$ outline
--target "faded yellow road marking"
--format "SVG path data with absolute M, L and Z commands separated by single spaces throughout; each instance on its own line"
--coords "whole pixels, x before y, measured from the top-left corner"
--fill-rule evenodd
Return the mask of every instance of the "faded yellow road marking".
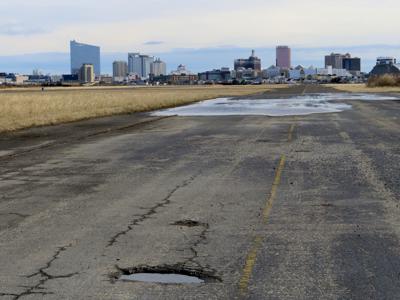
M 290 126 L 290 127 L 288 135 L 288 142 L 291 142 L 293 138 L 293 133 L 295 129 L 295 126 L 297 125 L 293 124 Z
M 241 295 L 244 295 L 247 291 L 253 269 L 256 262 L 257 255 L 262 245 L 263 237 L 258 235 L 256 237 L 252 247 L 248 255 L 247 254 L 246 262 L 244 267 L 242 276 L 239 283 L 239 287 Z M 285 165 L 286 159 L 285 155 L 282 155 L 275 176 L 272 186 L 269 198 L 267 200 L 266 205 L 263 212 L 263 222 L 267 223 L 274 202 L 276 198 L 277 190 L 280 183 L 283 170 Z
M 242 276 L 240 280 L 239 285 L 240 292 L 243 296 L 246 293 L 250 279 L 256 260 L 258 252 L 261 247 L 263 239 L 261 236 L 256 236 L 255 240 L 251 249 L 246 258 L 246 262 L 244 267 Z
M 262 245 L 263 240 L 263 236 L 257 235 L 249 252 L 246 258 L 245 266 L 244 266 L 242 275 L 239 284 L 240 295 L 244 296 L 247 292 L 252 272 L 255 265 L 258 253 Z M 286 156 L 282 155 L 277 169 L 275 175 L 270 194 L 263 211 L 263 223 L 267 223 L 271 211 L 276 197 L 278 188 L 280 184 L 282 175 L 286 162 Z M 288 135 L 288 142 L 292 141 L 295 124 L 291 124 Z
M 276 172 L 275 176 L 270 195 L 268 199 L 265 207 L 263 213 L 263 221 L 266 223 L 268 220 L 269 215 L 273 205 L 274 200 L 275 202 L 278 187 L 281 181 L 281 178 L 282 174 L 285 164 L 286 160 L 286 156 L 282 154 L 281 159 L 278 168 Z

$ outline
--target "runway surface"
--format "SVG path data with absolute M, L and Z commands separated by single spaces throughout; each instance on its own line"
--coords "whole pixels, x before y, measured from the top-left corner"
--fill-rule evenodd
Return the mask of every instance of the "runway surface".
M 278 117 L 258 116 L 208 116 L 204 117 L 154 116 L 143 114 L 119 116 L 26 130 L 0 136 L 0 299 L 397 299 L 400 293 L 400 101 L 340 101 L 352 105 L 351 109 L 336 113 Z M 198 284 L 165 284 L 122 281 L 119 276 L 137 272 L 183 273 L 196 276 L 205 282 Z M 256 99 L 273 99 L 335 91 L 316 86 L 296 86 L 252 97 Z

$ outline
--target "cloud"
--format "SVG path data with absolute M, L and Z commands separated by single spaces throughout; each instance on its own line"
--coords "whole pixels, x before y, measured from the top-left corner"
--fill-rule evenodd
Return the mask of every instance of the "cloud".
M 253 0 L 251 5 L 239 0 L 200 0 L 196 1 L 178 0 L 149 0 L 145 1 L 117 0 L 96 6 L 97 0 L 69 1 L 39 0 L 34 1 L 14 0 L 12 1 L 0 1 L 0 55 L 12 55 L 32 52 L 67 51 L 69 40 L 74 39 L 101 46 L 102 52 L 128 52 L 132 51 L 151 52 L 170 51 L 181 48 L 199 49 L 224 45 L 226 49 L 233 45 L 249 48 L 272 47 L 278 44 L 286 44 L 298 48 L 383 44 L 398 44 L 398 12 L 400 5 L 399 0 L 337 0 L 333 2 L 326 0 L 309 0 L 305 1 L 291 0 L 274 1 L 270 0 Z M 132 11 L 140 12 L 132 19 Z M 381 7 L 391 7 L 383 11 Z M 22 4 L 25 9 L 21 10 Z
M 166 43 L 163 41 L 158 41 L 154 40 L 156 41 L 148 41 L 142 44 L 145 45 L 160 45 Z
M 38 34 L 46 33 L 47 31 L 41 28 L 37 27 L 28 26 L 22 23 L 16 22 L 10 22 L 6 23 L 0 24 L 0 35 L 11 36 L 26 36 Z

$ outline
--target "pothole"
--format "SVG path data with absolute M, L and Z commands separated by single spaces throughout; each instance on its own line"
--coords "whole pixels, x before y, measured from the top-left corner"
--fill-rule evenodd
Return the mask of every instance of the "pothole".
M 212 282 L 217 282 L 222 281 L 216 276 L 209 272 L 197 269 L 188 268 L 182 265 L 164 265 L 162 266 L 141 266 L 133 268 L 119 269 L 120 272 L 113 277 L 118 281 L 131 282 L 158 283 L 156 284 L 200 284 Z
M 207 227 L 207 224 L 192 220 L 181 220 L 176 222 L 175 222 L 170 225 L 174 225 L 177 226 L 194 227 L 198 227 L 200 226 Z
M 269 139 L 258 139 L 257 138 L 256 143 L 269 143 L 272 141 Z
M 329 203 L 325 203 L 320 205 L 323 207 L 334 207 L 334 205 Z

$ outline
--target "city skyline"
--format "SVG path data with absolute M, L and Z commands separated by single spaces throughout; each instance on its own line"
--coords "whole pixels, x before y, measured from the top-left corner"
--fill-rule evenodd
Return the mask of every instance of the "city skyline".
M 85 0 L 78 3 L 38 0 L 34 2 L 16 1 L 0 3 L 0 55 L 4 56 L 29 53 L 46 52 L 62 52 L 66 40 L 78 39 L 97 45 L 102 45 L 103 52 L 128 52 L 135 48 L 144 53 L 157 53 L 170 52 L 178 48 L 208 48 L 225 46 L 251 48 L 266 48 L 281 44 L 289 44 L 292 48 L 325 47 L 336 45 L 347 47 L 358 45 L 379 44 L 398 45 L 394 37 L 398 31 L 397 17 L 398 1 L 390 0 L 375 1 L 369 0 L 335 1 L 331 5 L 319 0 L 311 0 L 300 3 L 294 0 L 275 1 L 255 0 L 249 5 L 237 0 L 221 0 L 216 3 L 210 0 L 204 0 L 193 3 L 181 0 L 163 1 L 154 0 L 145 2 L 122 0 L 117 0 L 110 4 L 95 5 L 99 1 Z M 131 11 L 141 11 L 132 17 Z M 278 30 L 270 30 L 272 25 Z M 182 24 L 188 24 L 188 30 Z
M 191 49 L 176 49 L 170 52 L 156 53 L 145 53 L 160 58 L 167 63 L 168 68 L 168 72 L 172 71 L 180 64 L 186 64 L 193 72 L 200 72 L 214 69 L 222 67 L 228 67 L 233 68 L 234 59 L 242 57 L 248 57 L 253 48 L 227 47 L 217 47 L 213 48 Z M 369 45 L 371 46 L 347 47 L 303 48 L 292 48 L 292 61 L 293 67 L 300 64 L 307 67 L 311 65 L 318 67 L 324 67 L 324 57 L 332 52 L 345 53 L 350 52 L 353 56 L 362 58 L 362 71 L 366 72 L 370 72 L 375 65 L 377 56 L 392 56 L 397 57 L 400 52 L 400 46 L 380 45 Z M 54 74 L 66 74 L 70 72 L 70 60 L 69 47 L 67 43 L 65 48 L 65 52 L 53 53 L 40 53 L 23 55 L 5 56 L 0 56 L 0 72 L 2 71 L 18 73 L 31 74 L 33 69 L 38 69 L 45 74 L 49 73 Z M 127 53 L 123 52 L 104 52 L 100 44 L 101 50 L 101 62 L 103 74 L 112 74 L 112 63 L 116 60 L 127 60 Z M 262 68 L 264 69 L 275 64 L 275 47 L 268 48 L 255 48 L 257 54 L 262 60 Z

